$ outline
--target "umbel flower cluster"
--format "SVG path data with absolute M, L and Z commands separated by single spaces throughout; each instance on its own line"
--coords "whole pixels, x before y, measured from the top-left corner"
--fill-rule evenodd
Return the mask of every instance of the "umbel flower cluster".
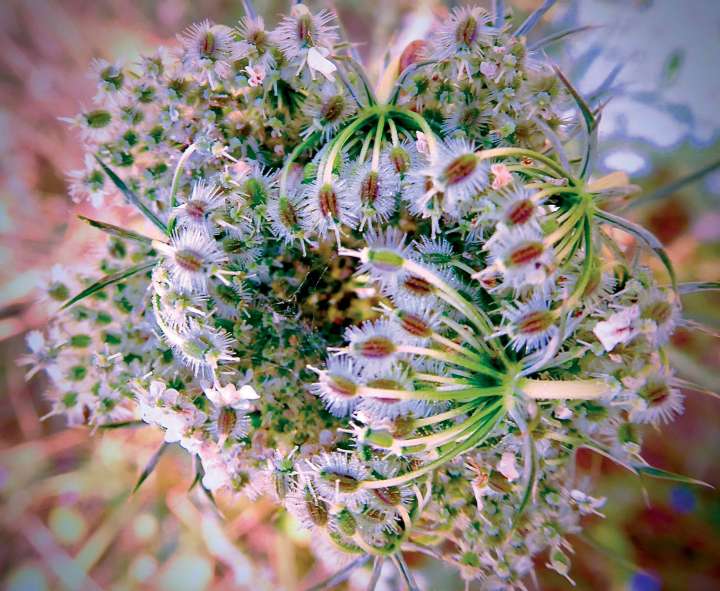
M 579 532 L 582 516 L 599 512 L 603 502 L 575 472 L 576 450 L 589 447 L 641 475 L 674 477 L 646 464 L 640 456 L 642 425 L 665 423 L 683 411 L 683 399 L 663 348 L 681 316 L 671 268 L 665 287 L 636 259 L 628 261 L 616 238 L 623 231 L 668 262 L 657 241 L 646 231 L 606 210 L 630 189 L 620 174 L 590 181 L 598 113 L 525 38 L 540 13 L 513 29 L 509 13 L 491 15 L 477 7 L 457 8 L 399 60 L 393 88 L 374 89 L 331 12 L 297 4 L 270 30 L 251 8 L 235 28 L 204 21 L 178 36 L 178 44 L 128 65 L 96 61 L 92 70 L 98 89 L 92 106 L 68 121 L 78 128 L 87 154 L 84 167 L 69 174 L 71 196 L 92 201 L 102 211 L 121 194 L 148 223 L 121 228 L 110 220 L 85 220 L 110 236 L 97 271 L 56 269 L 46 287 L 48 301 L 64 304 L 44 334 L 31 333 L 25 364 L 48 375 L 51 413 L 97 428 L 144 421 L 198 458 L 200 485 L 208 491 L 270 496 L 313 532 L 314 550 L 333 565 L 374 559 L 374 582 L 385 559 L 395 563 L 410 588 L 417 588 L 401 554 L 420 551 L 455 566 L 467 582 L 478 581 L 487 589 L 523 589 L 537 554 L 547 551 L 549 567 L 568 577 L 571 534 Z

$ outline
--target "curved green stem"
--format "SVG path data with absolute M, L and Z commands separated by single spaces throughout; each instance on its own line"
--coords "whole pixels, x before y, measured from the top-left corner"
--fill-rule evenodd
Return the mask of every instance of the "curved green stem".
M 575 228 L 579 221 L 582 219 L 586 212 L 585 207 L 582 205 L 577 207 L 573 207 L 564 218 L 557 229 L 547 236 L 544 239 L 547 245 L 553 245 L 559 241 L 568 234 L 571 229 Z
M 390 130 L 393 147 L 397 147 L 399 144 L 399 137 L 396 124 L 392 119 L 388 119 L 388 122 Z
M 589 217 L 586 216 L 583 225 L 583 232 L 585 249 L 583 265 L 583 269 L 573 292 L 563 305 L 561 309 L 567 311 L 573 308 L 579 302 L 587 287 L 592 275 L 594 260 L 592 237 L 592 230 Z
M 502 158 L 508 156 L 517 156 L 526 157 L 541 162 L 550 168 L 554 172 L 562 178 L 566 178 L 574 185 L 580 183 L 576 179 L 554 160 L 536 151 L 523 148 L 509 147 L 503 147 L 480 151 L 476 154 L 482 159 Z
M 469 274 L 470 275 L 472 275 L 476 273 L 476 271 L 463 262 L 457 260 L 453 260 L 449 263 L 454 267 L 455 267 Z
M 422 400 L 445 401 L 465 401 L 480 398 L 492 397 L 501 395 L 505 391 L 503 387 L 469 387 L 461 389 L 445 390 L 434 389 L 402 390 L 368 387 L 364 386 L 358 389 L 358 395 L 363 397 L 388 399 L 397 400 Z
M 493 352 L 484 340 L 479 340 L 474 334 L 470 332 L 469 328 L 462 325 L 447 316 L 441 317 L 441 322 L 450 328 L 465 340 L 465 342 L 473 346 L 478 351 L 483 351 L 492 356 Z
M 434 158 L 437 154 L 437 140 L 434 132 L 425 118 L 421 115 L 410 110 L 397 107 L 391 107 L 388 111 L 389 114 L 409 118 L 426 136 L 431 155 Z
M 399 486 L 411 481 L 443 465 L 459 455 L 479 445 L 492 431 L 501 419 L 504 414 L 503 409 L 500 408 L 495 410 L 497 415 L 487 420 L 466 440 L 443 453 L 440 457 L 416 470 L 397 477 L 388 479 L 362 482 L 361 487 L 369 489 L 385 488 L 391 486 Z
M 316 131 L 311 134 L 299 145 L 292 151 L 283 168 L 280 177 L 279 190 L 280 196 L 285 196 L 287 191 L 287 179 L 291 166 L 304 151 L 310 148 L 319 140 L 321 136 L 320 132 Z
M 379 164 L 382 144 L 382 140 L 386 121 L 384 114 L 381 114 L 378 121 L 376 132 L 374 140 L 372 162 L 372 168 L 373 172 L 377 172 L 379 168 Z
M 368 133 L 363 142 L 362 147 L 358 159 L 359 163 L 364 163 L 368 153 L 370 144 L 372 140 L 372 135 Z
M 424 60 L 411 65 L 402 72 L 395 84 L 390 98 L 388 104 L 394 106 L 396 105 L 403 85 L 408 77 L 423 67 L 437 63 L 436 60 Z
M 192 154 L 197 148 L 196 144 L 192 143 L 187 147 L 178 161 L 174 173 L 171 185 L 170 194 L 170 201 L 172 208 L 177 206 L 176 194 L 179 183 L 179 179 L 185 164 Z
M 477 400 L 472 401 L 461 405 L 448 411 L 413 421 L 412 426 L 415 429 L 436 424 L 445 421 L 450 420 L 459 416 L 466 414 L 483 401 Z
M 320 163 L 318 178 L 322 178 L 324 183 L 330 183 L 332 180 L 332 172 L 335 160 L 345 144 L 352 136 L 356 132 L 366 123 L 379 114 L 380 110 L 378 107 L 372 107 L 359 114 L 352 123 L 349 124 L 333 141 L 323 162 Z
M 403 448 L 408 448 L 420 446 L 429 447 L 438 447 L 445 444 L 454 439 L 457 441 L 463 435 L 471 431 L 471 428 L 479 423 L 485 418 L 493 413 L 502 403 L 502 401 L 498 401 L 474 413 L 464 421 L 446 429 L 424 436 L 406 439 L 394 439 L 394 444 Z
M 360 79 L 362 83 L 370 106 L 375 106 L 378 102 L 371 84 L 363 67 L 351 56 L 347 57 L 348 62 Z
M 430 270 L 419 264 L 406 259 L 403 264 L 405 269 L 427 281 L 442 292 L 444 300 L 466 316 L 480 331 L 486 337 L 490 337 L 495 332 L 492 324 L 483 311 L 475 307 L 466 300 L 460 293 Z M 507 358 L 503 348 L 495 343 L 495 339 L 491 339 L 490 342 L 493 345 L 493 349 L 507 362 Z
M 500 372 L 466 356 L 455 355 L 433 349 L 427 348 L 405 345 L 397 349 L 401 352 L 416 355 L 428 357 L 467 369 L 492 378 L 503 379 L 507 376 Z

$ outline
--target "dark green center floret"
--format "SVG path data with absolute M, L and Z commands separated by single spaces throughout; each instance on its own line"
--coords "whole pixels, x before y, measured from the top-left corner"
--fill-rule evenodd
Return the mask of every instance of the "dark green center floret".
M 339 213 L 337 195 L 331 184 L 324 184 L 320 189 L 318 195 L 320 210 L 323 216 L 328 218 L 337 219 Z
M 203 56 L 208 58 L 212 58 L 216 48 L 216 42 L 215 35 L 211 31 L 207 31 L 204 36 L 199 47 L 199 51 Z
M 340 118 L 344 110 L 345 104 L 345 100 L 340 94 L 332 97 L 322 106 L 321 113 L 322 120 L 328 123 L 334 123 Z
M 456 37 L 457 41 L 469 47 L 477 38 L 477 22 L 474 17 L 470 16 L 460 23 L 458 25 L 456 32 Z
M 472 175 L 472 173 L 476 170 L 478 163 L 478 157 L 472 153 L 467 153 L 456 158 L 446 167 L 443 175 L 445 180 L 448 185 L 453 185 L 462 182 Z
M 341 493 L 351 493 L 355 492 L 359 489 L 360 483 L 357 479 L 350 475 L 337 472 L 330 468 L 325 468 L 320 471 L 320 477 L 336 486 Z
M 175 251 L 175 261 L 179 267 L 187 271 L 195 273 L 200 272 L 203 267 L 203 258 L 196 252 L 189 249 Z

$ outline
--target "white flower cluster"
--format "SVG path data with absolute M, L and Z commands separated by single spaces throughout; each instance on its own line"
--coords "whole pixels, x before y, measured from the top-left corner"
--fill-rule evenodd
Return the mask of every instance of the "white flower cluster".
M 425 44 L 425 54 L 404 68 L 388 101 L 380 102 L 328 11 L 315 13 L 300 3 L 272 30 L 251 13 L 235 29 L 205 21 L 185 31 L 176 50 L 162 50 L 132 66 L 96 62 L 97 104 L 70 121 L 79 127 L 88 152 L 84 169 L 70 173 L 71 195 L 100 205 L 116 189 L 154 226 L 152 234 L 89 219 L 89 223 L 110 235 L 99 279 L 56 273 L 46 290 L 49 299 L 67 304 L 46 335 L 31 334 L 25 364 L 47 371 L 54 413 L 97 427 L 141 421 L 164 429 L 165 437 L 199 458 L 204 488 L 272 497 L 317 534 L 318 553 L 334 558 L 366 554 L 393 560 L 410 581 L 401 552 L 418 549 L 456 566 L 466 581 L 481 581 L 486 589 L 520 589 L 533 568 L 532 556 L 550 548 L 549 567 L 568 576 L 568 535 L 579 530 L 581 517 L 598 512 L 604 500 L 591 497 L 574 467 L 575 451 L 588 446 L 637 472 L 650 471 L 640 455 L 639 424 L 666 422 L 682 411 L 682 397 L 663 349 L 680 319 L 680 304 L 673 286 L 661 287 L 647 268 L 627 259 L 609 229 L 619 228 L 659 248 L 647 232 L 605 210 L 606 198 L 626 190 L 613 179 L 589 180 L 595 122 L 591 110 L 560 73 L 527 49 L 524 33 L 477 7 L 454 9 Z M 573 139 L 587 134 L 585 151 Z

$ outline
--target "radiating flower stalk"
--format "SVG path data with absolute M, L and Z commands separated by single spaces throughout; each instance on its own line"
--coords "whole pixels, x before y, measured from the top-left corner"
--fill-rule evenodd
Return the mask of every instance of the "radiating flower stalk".
M 178 38 L 181 46 L 145 57 L 137 65 L 96 67 L 100 90 L 94 108 L 69 121 L 80 128 L 88 154 L 85 170 L 71 172 L 72 195 L 86 194 L 98 205 L 116 190 L 150 222 L 146 233 L 103 221 L 85 220 L 110 236 L 98 277 L 56 271 L 47 298 L 65 304 L 44 335 L 35 332 L 28 338 L 30 375 L 43 368 L 50 379 L 51 413 L 98 428 L 141 421 L 164 429 L 166 443 L 177 442 L 199 460 L 201 486 L 207 491 L 270 496 L 315 533 L 313 548 L 330 565 L 372 555 L 375 583 L 385 559 L 395 564 L 410 589 L 418 588 L 401 553 L 422 551 L 457 567 L 465 582 L 478 581 L 487 589 L 523 589 L 536 554 L 549 549 L 549 567 L 568 577 L 569 534 L 578 533 L 582 516 L 597 513 L 605 500 L 592 497 L 574 471 L 575 453 L 587 446 L 639 474 L 679 479 L 642 461 L 640 424 L 668 422 L 682 411 L 682 397 L 664 348 L 681 317 L 679 297 L 668 258 L 652 234 L 606 210 L 611 200 L 632 190 L 621 177 L 590 178 L 598 115 L 539 51 L 528 51 L 525 37 L 540 12 L 514 30 L 508 14 L 491 15 L 476 7 L 455 8 L 422 46 L 427 53 L 397 72 L 395 87 L 379 99 L 347 41 L 341 39 L 332 13 L 296 4 L 272 31 L 246 2 L 247 15 L 235 29 L 203 21 Z M 662 287 L 648 268 L 626 258 L 609 229 L 630 233 L 666 263 L 671 285 Z

